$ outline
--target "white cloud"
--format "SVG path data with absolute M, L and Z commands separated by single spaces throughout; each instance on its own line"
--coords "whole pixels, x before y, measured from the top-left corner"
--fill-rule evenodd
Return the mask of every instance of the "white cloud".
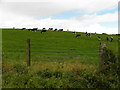
M 0 15 L 0 21 L 3 21 L 1 22 L 0 23 L 0 27 L 16 27 L 20 28 L 24 27 L 28 28 L 32 28 L 36 27 L 41 28 L 45 27 L 46 28 L 52 27 L 57 28 L 63 28 L 68 29 L 74 31 L 81 31 L 81 32 L 85 31 L 102 33 L 102 32 L 109 33 L 117 33 L 117 27 L 115 28 L 104 27 L 99 24 L 101 22 L 112 22 L 117 21 L 118 17 L 118 16 L 117 12 L 110 14 L 100 15 L 96 15 L 95 13 L 101 11 L 102 10 L 111 9 L 117 7 L 117 4 L 118 0 L 88 0 L 90 1 L 82 0 L 60 0 L 38 0 L 41 2 L 39 2 L 36 0 L 35 1 L 31 0 L 28 3 L 27 1 L 25 2 L 18 0 L 12 0 L 12 2 L 5 0 L 0 3 L 0 13 L 3 13 L 1 14 Z M 53 19 L 49 18 L 38 20 L 36 19 L 37 17 L 52 16 L 58 13 L 64 12 L 69 10 L 79 10 L 88 13 L 94 12 L 94 14 L 93 15 L 84 15 L 80 17 L 76 17 L 69 19 Z
M 43 27 L 47 28 L 51 27 L 56 28 L 64 28 L 66 30 L 68 29 L 72 31 L 77 31 L 84 32 L 86 31 L 91 32 L 104 33 L 102 32 L 107 33 L 116 33 L 118 32 L 117 27 L 113 28 L 109 28 L 109 27 L 102 26 L 99 24 L 97 23 L 102 22 L 117 21 L 117 19 L 115 18 L 112 20 L 109 19 L 117 15 L 115 14 L 117 13 L 111 14 L 102 15 L 102 17 L 101 17 L 98 15 L 90 15 L 84 16 L 80 18 L 82 20 L 77 20 L 76 18 L 68 19 L 53 19 L 49 18 L 38 20 L 35 19 L 30 17 L 20 16 L 18 15 L 16 16 L 11 13 L 11 15 L 9 12 L 9 19 L 6 12 L 6 14 L 5 14 L 3 19 L 4 19 L 0 27 L 13 27 L 15 26 L 16 28 L 20 28 L 24 27 L 29 28 L 35 28 L 33 27 L 43 28 Z
M 111 28 L 102 26 L 98 24 L 95 24 L 91 25 L 85 29 L 89 30 L 88 31 L 88 32 L 92 32 L 103 33 L 113 34 L 117 34 L 118 32 L 118 28 L 117 27 Z
M 63 12 L 73 10 L 77 10 L 82 11 L 87 13 L 91 13 L 91 12 L 93 13 L 98 12 L 104 10 L 108 10 L 114 8 L 118 6 L 118 0 L 34 0 L 36 1 L 32 0 L 21 0 L 23 1 L 19 0 L 2 0 L 1 5 L 2 9 L 10 11 L 14 13 L 16 13 L 29 16 L 35 17 L 39 17 L 53 15 Z
M 78 20 L 81 22 L 82 22 L 88 25 L 90 24 L 91 25 L 92 24 L 104 22 L 115 22 L 116 21 L 117 23 L 118 19 L 118 12 L 116 12 L 114 13 L 101 15 L 92 14 L 94 15 L 85 15 L 75 18 Z

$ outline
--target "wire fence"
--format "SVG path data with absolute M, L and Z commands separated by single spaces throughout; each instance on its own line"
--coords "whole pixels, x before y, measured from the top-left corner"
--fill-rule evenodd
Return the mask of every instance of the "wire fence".
M 86 50 L 75 47 L 51 47 L 53 48 L 49 47 L 43 47 L 43 49 L 40 45 L 40 47 L 36 46 L 38 47 L 32 47 L 33 44 L 30 45 L 30 39 L 27 39 L 26 47 L 23 47 L 22 49 L 22 47 L 18 49 L 18 47 L 17 47 L 13 49 L 7 48 L 3 48 L 2 55 L 4 60 L 7 59 L 13 59 L 11 60 L 15 59 L 19 60 L 22 59 L 26 59 L 27 61 L 27 66 L 30 66 L 31 60 L 37 60 L 37 58 L 41 59 L 42 60 L 52 60 L 50 59 L 54 60 L 53 58 L 55 58 L 55 60 L 58 60 L 58 59 L 63 60 L 67 58 L 69 58 L 77 56 L 79 57 L 84 56 L 91 56 L 93 58 L 94 56 L 98 56 L 99 54 L 99 49 L 89 50 L 91 49 Z
M 69 50 L 60 50 L 62 51 L 56 50 L 51 50 L 53 49 L 49 50 L 45 50 L 47 49 L 40 51 L 36 50 L 38 51 L 32 50 L 31 51 L 31 55 L 38 56 L 51 55 L 65 55 L 63 56 L 69 55 L 73 55 L 71 54 L 76 55 L 98 55 L 99 54 L 99 50 L 87 50 L 89 51 L 83 50 L 71 50 L 73 51 Z M 17 55 L 18 54 L 22 55 L 26 54 L 26 51 L 24 50 L 6 50 L 8 51 L 3 51 L 2 54 L 4 55 L 8 55 L 12 54 Z

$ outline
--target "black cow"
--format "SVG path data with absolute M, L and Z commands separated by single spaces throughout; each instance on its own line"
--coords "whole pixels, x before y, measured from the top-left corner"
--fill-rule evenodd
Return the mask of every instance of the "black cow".
M 49 28 L 48 30 L 53 30 L 53 28 Z
M 78 34 L 77 33 L 76 38 L 81 36 L 82 35 Z
M 42 33 L 48 31 L 46 30 L 42 30 L 41 33 L 42 35 Z
M 71 32 L 75 34 L 76 34 L 75 30 L 74 32 Z
M 98 38 L 99 42 L 101 39 L 101 37 L 99 35 Z
M 110 38 L 106 37 L 106 40 L 109 41 L 109 39 Z
M 41 32 L 41 34 L 44 32 L 46 32 L 46 29 L 44 27 Z
M 36 32 L 38 29 L 39 28 L 34 28 L 31 30 Z
M 56 29 L 53 30 L 56 31 L 57 31 L 57 27 Z
M 63 31 L 63 29 L 59 29 L 58 31 Z
M 45 28 L 41 29 L 43 30 L 47 29 Z
M 35 31 L 36 32 L 38 28 L 34 28 L 32 29 L 28 29 L 28 31 Z
M 23 28 L 20 30 L 25 30 L 27 28 Z
M 28 31 L 32 31 L 32 29 L 28 29 Z
M 87 34 L 87 32 L 84 33 Z

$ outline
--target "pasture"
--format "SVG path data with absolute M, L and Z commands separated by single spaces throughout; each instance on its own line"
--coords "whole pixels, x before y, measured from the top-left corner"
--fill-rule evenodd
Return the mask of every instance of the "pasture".
M 77 34 L 81 34 L 81 37 L 77 37 L 77 38 L 74 36 L 76 35 L 71 32 L 65 31 L 49 31 L 41 33 L 40 31 L 34 32 L 26 30 L 12 29 L 3 29 L 2 32 L 2 40 L 3 66 L 3 76 L 8 75 L 5 73 L 9 73 L 9 72 L 13 74 L 15 73 L 13 69 L 13 67 L 17 65 L 25 66 L 26 68 L 26 48 L 27 42 L 26 44 L 28 37 L 31 41 L 31 66 L 29 67 L 30 71 L 30 73 L 34 73 L 40 70 L 42 70 L 48 68 L 51 70 L 62 70 L 62 72 L 66 72 L 74 70 L 82 70 L 86 69 L 88 71 L 96 70 L 98 67 L 100 58 L 99 57 L 99 46 L 100 42 L 104 42 L 106 43 L 108 48 L 113 51 L 117 56 L 118 52 L 118 36 L 116 35 L 111 35 L 99 34 L 95 35 L 93 32 L 91 35 L 91 37 L 86 37 L 85 33 L 79 32 L 77 32 Z M 110 37 L 111 36 L 115 39 L 111 42 L 106 40 L 106 37 Z M 16 87 L 12 84 L 14 86 L 11 86 L 9 84 L 5 84 L 4 79 L 3 80 L 4 86 L 2 87 Z M 101 36 L 101 40 L 99 41 L 97 37 L 97 36 Z M 72 84 L 71 87 L 73 87 Z M 75 86 L 78 87 L 80 86 Z

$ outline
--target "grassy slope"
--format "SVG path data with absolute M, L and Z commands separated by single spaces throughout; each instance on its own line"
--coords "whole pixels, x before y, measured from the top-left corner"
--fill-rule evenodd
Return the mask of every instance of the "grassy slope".
M 31 39 L 31 47 L 32 61 L 40 61 L 44 62 L 44 61 L 48 62 L 54 61 L 59 62 L 68 61 L 73 60 L 71 61 L 77 60 L 82 61 L 80 62 L 91 64 L 89 63 L 96 64 L 98 63 L 99 53 L 99 45 L 100 41 L 97 40 L 97 36 L 99 36 L 93 34 L 91 38 L 88 39 L 85 35 L 86 34 L 81 33 L 83 37 L 75 38 L 75 35 L 70 32 L 64 32 L 48 31 L 45 33 L 41 34 L 40 31 L 34 32 L 25 31 L 17 30 L 3 30 L 3 46 L 4 60 L 22 60 L 22 61 L 26 59 L 26 39 L 29 38 Z M 106 38 L 106 35 L 99 35 L 102 36 L 102 42 L 104 42 L 104 40 L 107 44 L 109 48 L 113 49 L 113 51 L 117 53 L 117 36 L 113 36 L 115 39 L 115 41 L 111 42 L 106 42 L 105 38 Z
M 78 38 L 75 38 L 75 35 L 70 32 L 60 32 L 48 31 L 45 33 L 41 34 L 40 31 L 34 32 L 25 31 L 17 30 L 3 30 L 3 69 L 2 67 L 3 73 L 3 87 L 6 88 L 23 88 L 30 87 L 35 88 L 33 87 L 42 88 L 48 87 L 58 88 L 62 87 L 65 88 L 69 87 L 70 88 L 83 88 L 104 87 L 102 86 L 108 87 L 105 85 L 109 85 L 108 82 L 110 83 L 111 87 L 117 87 L 115 82 L 113 85 L 106 79 L 111 80 L 110 76 L 105 77 L 107 76 L 96 75 L 95 71 L 96 72 L 99 59 L 99 43 L 101 42 L 105 42 L 107 43 L 108 47 L 114 51 L 117 55 L 117 46 L 118 48 L 117 40 L 117 36 L 113 36 L 115 40 L 116 41 L 110 42 L 106 42 L 106 40 L 105 39 L 106 35 L 99 35 L 102 36 L 102 41 L 98 41 L 97 38 L 98 35 L 93 35 L 89 40 L 82 32 L 82 37 Z M 29 68 L 25 66 L 26 64 L 26 41 L 27 37 L 31 39 L 31 51 L 32 57 L 31 55 L 32 60 L 32 64 Z M 61 73 L 62 77 L 55 78 L 53 74 L 51 77 L 47 77 L 47 75 L 51 75 L 51 73 L 57 73 Z M 52 71 L 47 72 L 45 68 L 47 68 Z M 112 77 L 113 80 L 117 80 L 117 78 Z M 84 71 L 86 72 L 84 75 Z M 97 85 L 98 83 L 98 86 L 94 86 Z M 88 74 L 91 73 L 90 75 Z

